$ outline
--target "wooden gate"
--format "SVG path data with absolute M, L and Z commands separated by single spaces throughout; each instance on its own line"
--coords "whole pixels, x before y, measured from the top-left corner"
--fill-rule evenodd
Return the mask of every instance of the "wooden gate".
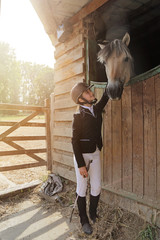
M 37 161 L 33 163 L 22 164 L 18 165 L 6 166 L 0 167 L 0 171 L 6 171 L 22 169 L 27 168 L 37 167 L 46 165 L 48 170 L 51 170 L 52 166 L 51 159 L 51 144 L 50 123 L 50 105 L 49 100 L 48 98 L 45 102 L 45 106 L 30 106 L 26 105 L 4 104 L 0 104 L 0 110 L 19 110 L 32 112 L 32 113 L 23 119 L 18 122 L 0 121 L 0 126 L 9 126 L 11 127 L 4 132 L 0 134 L 0 140 L 17 150 L 7 151 L 0 151 L 0 156 L 16 155 L 23 154 L 24 154 Z M 29 127 L 45 127 L 46 129 L 46 135 L 44 136 L 9 136 L 9 135 L 22 126 Z M 33 140 L 46 140 L 46 148 L 30 149 L 26 149 L 15 142 L 20 141 L 31 141 Z M 32 122 L 28 122 L 36 116 L 44 112 L 45 116 L 45 123 Z M 47 161 L 35 154 L 39 153 L 43 153 L 46 152 L 47 154 Z

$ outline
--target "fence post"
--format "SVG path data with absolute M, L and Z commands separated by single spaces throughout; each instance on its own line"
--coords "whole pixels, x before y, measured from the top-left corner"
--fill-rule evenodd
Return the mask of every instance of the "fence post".
M 50 120 L 50 98 L 46 99 L 45 100 L 45 105 L 46 109 L 45 114 L 46 130 L 46 136 L 47 152 L 47 170 L 52 171 L 52 165 L 51 150 L 51 135 Z

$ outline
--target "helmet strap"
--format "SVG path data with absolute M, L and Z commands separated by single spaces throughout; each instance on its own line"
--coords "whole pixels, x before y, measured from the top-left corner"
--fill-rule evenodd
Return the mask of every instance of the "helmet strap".
M 81 96 L 80 98 L 83 100 L 84 100 L 84 102 L 80 102 L 78 99 L 78 104 L 84 105 L 85 104 L 91 104 L 92 105 L 96 103 L 97 101 L 96 97 L 94 100 L 90 101 L 86 100 L 85 98 Z

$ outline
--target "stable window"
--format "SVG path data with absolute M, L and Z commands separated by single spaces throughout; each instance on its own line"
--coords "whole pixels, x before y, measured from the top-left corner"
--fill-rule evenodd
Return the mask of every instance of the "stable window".
M 157 67 L 160 63 L 160 4 L 159 0 L 142 0 L 134 1 L 130 0 L 126 1 L 122 0 L 114 0 L 108 2 L 91 14 L 85 19 L 85 23 L 87 35 L 86 40 L 86 78 L 87 82 L 91 81 L 102 82 L 106 82 L 107 80 L 104 66 L 97 61 L 97 54 L 100 49 L 97 44 L 98 38 L 105 39 L 106 29 L 105 24 L 97 23 L 102 15 L 107 11 L 106 17 L 106 21 L 110 22 L 110 15 L 114 7 L 116 10 L 116 15 L 120 14 L 124 9 L 127 13 L 127 17 L 128 21 L 129 31 L 131 39 L 129 47 L 132 56 L 134 60 L 135 75 L 138 75 Z M 99 26 L 99 33 L 97 33 L 97 26 Z

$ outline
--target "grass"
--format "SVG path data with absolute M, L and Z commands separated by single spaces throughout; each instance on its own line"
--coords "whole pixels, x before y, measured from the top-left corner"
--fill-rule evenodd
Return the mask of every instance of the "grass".
M 147 224 L 147 226 L 143 229 L 145 230 L 143 230 L 139 233 L 138 240 L 158 240 L 157 231 L 157 227 L 154 225 Z

